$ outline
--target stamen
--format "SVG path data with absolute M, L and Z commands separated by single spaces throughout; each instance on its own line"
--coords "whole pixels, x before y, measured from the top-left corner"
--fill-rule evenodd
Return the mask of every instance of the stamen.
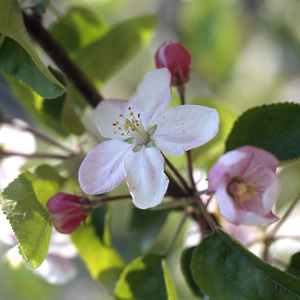
M 116 121 L 115 124 L 119 124 L 119 121 Z
M 116 134 L 117 133 L 114 129 L 113 133 Z
M 113 127 L 114 126 L 118 125 L 116 123 L 112 123 Z
M 121 130 L 123 128 L 119 127 L 118 126 L 118 130 Z
M 139 119 L 141 114 L 139 113 L 138 113 L 137 117 L 138 115 L 138 117 Z
M 131 110 L 131 107 L 128 107 L 128 110 Z
M 132 111 L 128 114 L 131 116 L 133 116 L 133 112 Z
M 123 114 L 119 114 L 119 117 L 123 117 Z

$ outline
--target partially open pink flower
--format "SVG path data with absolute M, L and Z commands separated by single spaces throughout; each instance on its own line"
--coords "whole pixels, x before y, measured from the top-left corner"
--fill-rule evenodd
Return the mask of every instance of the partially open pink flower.
M 253 225 L 268 224 L 279 219 L 272 213 L 271 209 L 277 199 L 279 193 L 280 187 L 279 181 L 275 174 L 275 171 L 279 162 L 272 154 L 268 152 L 253 146 L 245 146 L 229 152 L 222 156 L 209 172 L 209 191 L 215 191 L 217 200 L 220 210 L 221 215 L 230 222 L 237 225 L 241 224 L 248 225 Z
M 177 156 L 182 155 L 185 151 L 202 145 L 212 139 L 218 131 L 219 118 L 216 110 L 204 106 L 189 105 L 167 108 L 171 102 L 170 73 L 166 68 L 152 70 L 145 75 L 135 94 L 127 101 L 114 100 L 102 101 L 94 111 L 93 118 L 102 136 L 111 139 L 101 143 L 86 156 L 79 169 L 79 183 L 84 192 L 91 195 L 104 193 L 112 190 L 125 179 L 134 203 L 138 208 L 145 209 L 160 204 L 167 189 L 169 181 L 164 172 L 165 161 L 161 152 Z
M 189 78 L 189 74 L 191 67 L 191 56 L 189 52 L 185 49 L 181 43 L 164 42 L 157 50 L 155 56 L 155 63 L 157 68 L 162 68 L 166 67 L 170 72 L 172 76 L 171 81 L 172 85 L 176 85 L 175 86 L 184 84 Z
M 79 196 L 60 192 L 51 197 L 48 201 L 47 205 L 48 211 L 52 214 L 52 218 L 53 224 L 57 231 L 67 234 L 72 232 L 76 230 L 80 225 L 83 220 L 89 215 L 89 211 L 90 207 L 86 197 Z

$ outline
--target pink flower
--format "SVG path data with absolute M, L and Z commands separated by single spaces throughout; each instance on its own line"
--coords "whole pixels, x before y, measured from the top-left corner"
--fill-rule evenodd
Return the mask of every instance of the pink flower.
M 202 145 L 214 137 L 218 130 L 219 118 L 216 110 L 204 106 L 189 105 L 167 108 L 171 102 L 170 73 L 166 68 L 156 69 L 146 73 L 135 94 L 127 101 L 114 100 L 102 101 L 94 111 L 93 118 L 102 136 L 111 139 L 101 143 L 91 152 L 86 157 L 79 168 L 79 182 L 83 191 L 88 194 L 101 194 L 112 190 L 125 179 L 134 203 L 138 208 L 145 209 L 160 204 L 170 182 L 164 172 L 165 161 L 161 152 L 177 156 L 182 155 L 185 151 Z
M 184 48 L 182 44 L 178 43 L 164 42 L 158 49 L 155 55 L 155 63 L 157 68 L 162 68 L 166 67 L 170 72 L 172 76 L 171 83 L 176 86 L 184 84 L 189 78 L 189 74 L 191 67 L 191 56 L 189 52 Z
M 254 225 L 267 224 L 275 221 L 279 219 L 270 211 L 273 205 L 277 199 L 280 188 L 279 181 L 275 174 L 279 161 L 271 154 L 261 149 L 251 146 L 245 146 L 229 152 L 223 155 L 211 169 L 209 173 L 209 191 L 215 191 L 217 200 L 220 210 L 221 215 L 230 222 L 237 225 L 241 224 L 248 225 Z
M 53 224 L 57 231 L 66 234 L 71 233 L 77 229 L 80 225 L 83 220 L 88 216 L 91 209 L 88 201 L 86 197 L 79 196 L 60 192 L 51 197 L 48 201 L 47 205 L 48 211 L 52 214 L 52 218 Z

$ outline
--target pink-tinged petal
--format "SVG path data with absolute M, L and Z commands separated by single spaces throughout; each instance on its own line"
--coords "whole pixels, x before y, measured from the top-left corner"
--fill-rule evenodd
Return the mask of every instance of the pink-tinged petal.
M 93 112 L 93 120 L 97 127 L 101 135 L 106 138 L 110 138 L 122 140 L 129 137 L 124 137 L 119 134 L 114 134 L 113 131 L 118 131 L 117 126 L 113 126 L 117 120 L 124 125 L 124 119 L 118 115 L 127 113 L 128 101 L 116 100 L 102 100 Z
M 249 170 L 253 170 L 255 166 L 258 166 L 268 168 L 275 172 L 277 167 L 278 167 L 279 162 L 277 158 L 273 155 L 271 153 L 259 148 L 252 146 L 245 146 L 240 148 L 237 150 L 247 154 L 249 158 L 250 162 L 250 164 L 248 167 Z
M 214 109 L 202 106 L 190 105 L 182 105 L 184 106 L 173 107 L 169 108 L 166 112 L 159 116 L 157 120 L 157 129 L 152 138 L 156 143 L 157 147 L 164 153 L 177 156 L 182 155 L 186 151 L 201 146 L 213 138 L 217 134 L 219 126 L 219 117 L 217 111 Z
M 270 171 L 269 170 L 270 181 L 269 185 L 266 187 L 264 192 L 262 196 L 262 209 L 263 213 L 266 213 L 270 211 L 273 205 L 274 205 L 278 198 L 280 190 L 280 183 L 278 178 L 275 174 Z
M 270 212 L 266 215 L 262 215 L 254 213 L 250 211 L 242 211 L 242 215 L 240 219 L 239 218 L 239 223 L 236 223 L 236 225 L 243 224 L 248 226 L 252 226 L 265 225 L 275 222 L 279 220 L 280 219 L 276 216 L 271 212 Z
M 140 113 L 140 117 L 143 125 L 146 130 L 156 120 L 156 116 L 160 115 L 166 110 L 170 103 L 172 98 L 171 88 L 170 84 L 171 78 L 170 72 L 165 68 L 160 69 L 154 69 L 146 73 L 143 78 L 137 89 L 135 94 L 130 98 L 129 103 L 130 107 L 132 107 L 132 110 L 136 116 Z
M 217 163 L 210 169 L 209 174 L 209 186 L 208 190 L 213 192 L 217 190 L 219 186 L 224 184 L 228 184 L 232 177 L 236 176 L 240 174 L 240 164 L 242 164 L 244 159 L 246 158 L 246 154 L 242 152 L 236 151 L 231 151 L 221 156 Z
M 217 190 L 216 193 L 216 197 L 219 207 L 220 212 L 223 217 L 230 222 L 237 225 L 239 224 L 239 212 L 233 200 L 228 194 L 225 185 L 221 185 Z
M 161 203 L 169 183 L 168 177 L 164 173 L 164 167 L 165 163 L 162 155 L 156 147 L 147 148 L 143 146 L 141 150 L 136 153 L 132 152 L 125 161 L 125 169 L 127 185 L 128 185 L 130 193 L 133 198 L 133 202 L 135 206 L 141 209 L 145 209 L 156 206 Z
M 82 162 L 79 171 L 79 182 L 82 189 L 86 194 L 94 195 L 107 192 L 113 189 L 121 183 L 125 179 L 124 170 L 124 159 L 127 157 L 134 145 L 129 144 L 123 141 L 109 140 L 100 144 L 91 151 Z

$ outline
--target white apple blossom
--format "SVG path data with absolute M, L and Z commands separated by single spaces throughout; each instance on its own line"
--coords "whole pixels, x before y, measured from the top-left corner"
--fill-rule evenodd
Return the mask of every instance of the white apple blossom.
M 128 101 L 114 100 L 103 101 L 94 109 L 93 119 L 103 137 L 111 139 L 101 143 L 86 156 L 79 170 L 79 182 L 83 191 L 87 194 L 99 194 L 107 192 L 113 189 L 125 179 L 134 203 L 138 208 L 146 209 L 160 204 L 170 182 L 164 172 L 165 161 L 161 152 L 177 156 L 181 155 L 186 151 L 201 146 L 213 138 L 217 134 L 219 123 L 219 117 L 217 111 L 211 108 L 195 105 L 184 105 L 167 109 L 172 99 L 170 83 L 172 77 L 166 68 L 152 70 L 145 75 L 136 92 Z

